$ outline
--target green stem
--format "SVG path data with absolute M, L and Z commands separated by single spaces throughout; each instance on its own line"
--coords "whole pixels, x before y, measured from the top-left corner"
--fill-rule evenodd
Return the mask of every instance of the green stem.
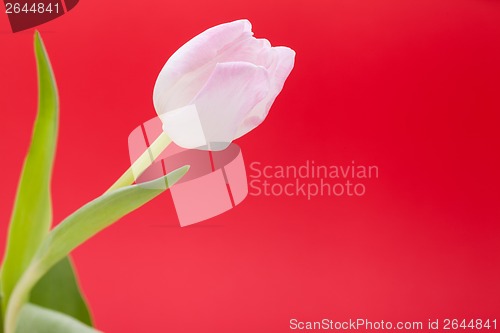
M 135 181 L 137 177 L 141 175 L 153 162 L 168 146 L 172 141 L 164 131 L 160 135 L 151 145 L 132 165 L 105 193 L 107 193 L 122 187 L 130 185 Z

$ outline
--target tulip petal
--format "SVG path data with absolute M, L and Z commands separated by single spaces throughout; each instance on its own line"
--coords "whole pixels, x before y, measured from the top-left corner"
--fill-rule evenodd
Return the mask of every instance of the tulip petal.
M 272 65 L 269 65 L 268 72 L 271 82 L 270 89 L 268 95 L 253 108 L 239 127 L 235 138 L 238 138 L 248 133 L 263 122 L 276 98 L 283 88 L 285 82 L 294 66 L 295 56 L 295 52 L 291 49 L 287 47 L 272 47 L 272 51 L 274 59 Z
M 223 149 L 233 140 L 251 131 L 265 119 L 274 101 L 281 90 L 294 65 L 295 52 L 288 47 L 272 47 L 268 40 L 254 38 L 249 20 L 239 20 L 213 27 L 195 37 L 184 45 L 168 60 L 157 79 L 154 90 L 153 98 L 156 110 L 163 122 L 163 130 L 172 137 L 173 141 L 185 148 L 195 148 L 217 150 Z M 216 147 L 216 143 L 222 143 Z
M 259 39 L 249 36 L 246 38 L 241 38 L 237 41 L 236 41 L 219 53 L 217 58 L 217 62 L 227 62 L 240 61 L 249 62 L 269 69 L 273 62 L 273 51 L 270 42 L 266 39 Z
M 173 54 L 164 66 L 159 75 L 156 82 L 153 94 L 153 99 L 156 111 L 160 114 L 188 105 L 189 102 L 205 84 L 211 73 L 215 64 L 213 61 L 219 53 L 240 39 L 244 39 L 248 38 L 252 35 L 251 28 L 251 23 L 247 20 L 239 20 L 219 25 L 211 28 L 198 35 L 186 43 Z
M 192 140 L 184 139 L 176 133 L 172 133 L 178 140 L 173 139 L 176 144 L 184 148 L 192 148 L 216 150 L 223 150 L 231 143 L 235 136 L 239 126 L 258 103 L 268 95 L 270 87 L 270 83 L 267 70 L 263 67 L 244 62 L 229 62 L 217 64 L 211 76 L 199 93 L 189 104 L 194 105 L 199 117 L 187 129 L 185 125 L 195 118 L 188 112 L 177 112 L 174 117 L 161 117 L 166 121 L 171 121 L 167 126 L 164 122 L 164 129 L 169 136 L 171 134 L 169 130 L 176 127 L 182 127 L 187 132 L 191 133 L 198 132 L 193 137 L 198 137 L 201 129 L 208 145 L 203 147 L 194 146 Z M 198 128 L 200 123 L 203 129 Z
M 205 146 L 209 143 L 207 143 L 199 115 L 198 111 L 195 105 L 191 104 L 190 105 L 164 113 L 159 116 L 163 124 L 163 131 L 168 134 L 168 135 L 173 142 L 182 143 L 182 147 L 186 148 L 188 147 L 192 148 Z

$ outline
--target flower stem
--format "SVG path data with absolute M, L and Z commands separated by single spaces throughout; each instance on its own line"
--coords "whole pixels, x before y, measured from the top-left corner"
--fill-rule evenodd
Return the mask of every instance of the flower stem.
M 168 146 L 172 141 L 164 131 L 160 135 L 151 145 L 132 165 L 105 193 L 110 192 L 125 186 L 131 185 L 154 161 Z

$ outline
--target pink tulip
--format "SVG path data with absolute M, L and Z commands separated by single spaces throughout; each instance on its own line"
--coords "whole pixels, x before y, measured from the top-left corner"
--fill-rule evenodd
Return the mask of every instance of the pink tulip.
M 251 29 L 251 23 L 247 20 L 240 20 L 212 27 L 190 40 L 173 54 L 163 67 L 156 81 L 153 97 L 155 108 L 163 124 L 163 130 L 178 145 L 185 148 L 193 148 L 213 150 L 224 150 L 233 140 L 246 134 L 261 124 L 266 117 L 275 99 L 282 89 L 285 81 L 294 66 L 295 51 L 287 47 L 271 47 L 268 40 L 254 38 Z

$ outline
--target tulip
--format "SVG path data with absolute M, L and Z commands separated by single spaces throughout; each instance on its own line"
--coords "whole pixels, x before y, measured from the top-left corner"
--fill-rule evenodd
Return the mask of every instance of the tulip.
M 233 22 L 218 25 L 203 32 L 186 43 L 170 57 L 159 74 L 154 88 L 153 99 L 155 108 L 163 124 L 163 131 L 179 146 L 190 149 L 219 150 L 225 149 L 232 141 L 251 131 L 264 121 L 274 101 L 280 92 L 294 65 L 295 52 L 287 47 L 272 47 L 268 40 L 254 38 L 251 29 L 251 23 L 247 20 L 238 20 Z

